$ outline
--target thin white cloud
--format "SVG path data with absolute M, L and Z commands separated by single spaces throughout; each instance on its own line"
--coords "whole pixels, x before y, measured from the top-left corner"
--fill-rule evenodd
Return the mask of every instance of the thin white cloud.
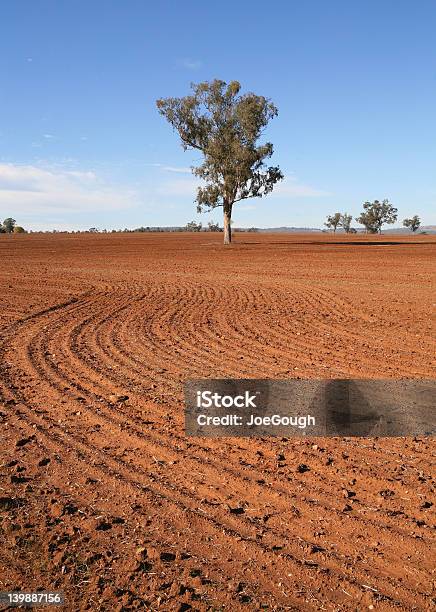
M 48 134 L 44 134 L 43 137 L 46 139 L 53 139 L 54 137 L 54 135 L 47 133 Z
M 162 170 L 163 171 L 172 172 L 176 173 L 189 174 L 191 173 L 191 169 L 190 167 L 186 167 L 170 166 L 159 163 L 152 163 L 151 166 L 156 167 Z
M 166 166 L 162 166 L 162 170 L 169 172 L 186 174 L 190 174 L 191 172 L 191 168 L 189 167 L 182 167 Z
M 56 168 L 45 168 L 29 165 L 4 164 L 0 163 L 0 208 L 15 215 L 24 214 L 67 213 L 101 211 L 105 211 L 130 208 L 137 203 L 137 194 L 133 190 L 117 188 L 107 184 L 91 171 L 72 171 Z
M 190 58 L 182 58 L 184 59 L 179 59 L 177 63 L 181 67 L 190 70 L 196 70 L 200 69 L 203 65 L 203 62 L 199 60 L 195 60 Z

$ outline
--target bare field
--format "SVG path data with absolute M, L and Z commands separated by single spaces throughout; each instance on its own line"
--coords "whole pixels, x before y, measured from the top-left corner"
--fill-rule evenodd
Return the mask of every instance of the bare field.
M 232 247 L 222 247 L 222 234 L 142 234 L 66 235 L 0 235 L 1 270 L 0 403 L 1 442 L 0 511 L 0 590 L 45 588 L 65 591 L 68 610 L 368 610 L 434 610 L 434 441 L 430 439 L 212 439 L 185 438 L 183 423 L 183 382 L 190 378 L 434 378 L 433 308 L 436 236 L 330 236 L 319 234 L 238 234 Z

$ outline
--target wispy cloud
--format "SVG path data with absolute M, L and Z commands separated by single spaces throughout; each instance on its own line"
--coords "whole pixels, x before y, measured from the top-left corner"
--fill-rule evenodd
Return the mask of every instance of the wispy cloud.
M 179 66 L 186 69 L 195 71 L 199 69 L 203 66 L 203 62 L 200 60 L 195 60 L 191 58 L 182 58 L 177 61 L 178 66 Z
M 166 166 L 162 166 L 162 170 L 169 172 L 186 174 L 190 174 L 191 172 L 191 168 L 189 167 L 180 167 Z
M 150 166 L 156 167 L 162 170 L 163 171 L 177 173 L 187 174 L 191 174 L 191 169 L 190 167 L 186 167 L 170 166 L 159 163 L 154 163 Z
M 137 204 L 137 195 L 135 191 L 109 185 L 92 171 L 83 171 L 41 167 L 30 165 L 4 164 L 0 163 L 0 205 L 1 209 L 15 215 L 23 214 L 66 213 L 115 210 L 129 208 Z

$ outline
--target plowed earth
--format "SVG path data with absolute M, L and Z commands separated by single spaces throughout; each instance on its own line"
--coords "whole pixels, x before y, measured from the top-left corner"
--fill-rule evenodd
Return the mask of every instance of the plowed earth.
M 0 236 L 1 271 L 0 402 L 1 437 L 0 522 L 0 590 L 63 590 L 68 610 L 412 610 L 434 610 L 434 441 L 430 439 L 191 439 L 184 437 L 183 382 L 191 378 L 435 378 L 432 326 L 436 240 L 430 236 L 404 238 L 390 237 L 240 234 L 230 248 L 221 247 L 222 235 L 138 234 Z

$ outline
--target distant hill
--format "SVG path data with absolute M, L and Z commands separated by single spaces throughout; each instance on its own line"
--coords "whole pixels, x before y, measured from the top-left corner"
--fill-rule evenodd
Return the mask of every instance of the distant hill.
M 408 229 L 406 228 L 397 228 L 389 229 L 387 228 L 383 230 L 382 229 L 382 233 L 397 234 L 403 234 L 408 235 L 413 233 Z M 424 231 L 429 234 L 436 234 L 436 225 L 428 225 L 426 226 L 421 226 L 417 232 L 415 233 L 418 234 Z

